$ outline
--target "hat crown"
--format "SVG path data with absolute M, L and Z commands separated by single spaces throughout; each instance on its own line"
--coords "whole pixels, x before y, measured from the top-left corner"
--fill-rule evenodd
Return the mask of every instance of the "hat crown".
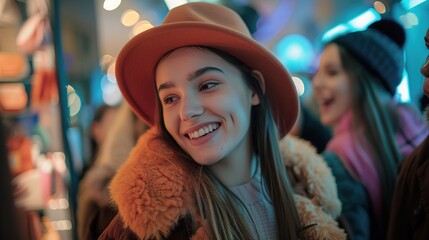
M 204 46 L 224 52 L 236 58 L 252 69 L 259 71 L 264 76 L 265 92 L 272 110 L 274 119 L 279 129 L 280 137 L 284 137 L 291 128 L 295 122 L 299 111 L 299 105 L 297 93 L 291 77 L 287 70 L 271 52 L 252 38 L 249 29 L 238 13 L 224 6 L 205 2 L 190 2 L 170 10 L 161 25 L 142 32 L 129 41 L 119 53 L 116 63 L 116 74 L 118 85 L 124 97 L 138 116 L 150 126 L 157 125 L 157 117 L 159 113 L 157 107 L 158 98 L 155 83 L 156 79 L 155 72 L 160 59 L 173 50 L 178 48 L 190 46 Z
M 163 21 L 162 25 L 172 24 L 188 22 L 192 22 L 216 26 L 218 28 L 226 28 L 235 31 L 244 35 L 250 38 L 251 36 L 250 32 L 245 23 L 242 19 L 237 13 L 230 9 L 226 7 L 219 5 L 202 2 L 195 2 L 191 4 L 186 4 L 176 7 L 171 10 Z
M 404 64 L 404 58 L 402 50 L 398 44 L 389 37 L 375 29 L 370 28 L 362 31 L 353 32 L 342 35 L 332 40 L 334 42 L 346 48 L 362 65 L 366 67 L 379 78 L 380 82 L 391 95 L 394 95 L 396 90 L 402 79 Z

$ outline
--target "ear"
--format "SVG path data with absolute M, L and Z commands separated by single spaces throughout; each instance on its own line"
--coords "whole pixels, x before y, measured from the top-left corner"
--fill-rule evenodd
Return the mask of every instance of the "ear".
M 257 80 L 263 93 L 265 93 L 265 81 L 261 72 L 257 71 L 258 70 L 254 70 L 253 69 L 252 74 Z M 255 90 L 251 90 L 253 91 L 252 96 L 252 105 L 258 105 L 260 102 L 259 96 L 256 94 Z

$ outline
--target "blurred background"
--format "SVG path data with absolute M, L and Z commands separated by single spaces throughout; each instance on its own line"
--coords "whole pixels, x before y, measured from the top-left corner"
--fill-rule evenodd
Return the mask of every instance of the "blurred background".
M 387 0 L 383 1 L 361 0 L 266 0 L 262 1 L 252 0 L 212 0 L 212 2 L 229 6 L 238 12 L 249 26 L 255 39 L 270 49 L 296 78 L 296 85 L 303 99 L 311 98 L 310 78 L 317 66 L 319 52 L 323 42 L 336 35 L 346 31 L 353 31 L 365 28 L 374 21 L 383 18 L 393 18 L 402 24 L 406 30 L 407 37 L 405 51 L 407 62 L 403 81 L 398 90 L 398 98 L 419 105 L 422 94 L 421 88 L 423 79 L 418 71 L 426 56 L 423 40 L 429 21 L 429 3 L 423 0 Z M 73 110 L 72 124 L 79 124 L 78 118 L 86 118 L 85 105 L 97 105 L 103 102 L 112 105 L 117 104 L 122 100 L 114 78 L 114 61 L 122 46 L 136 34 L 162 22 L 169 9 L 188 1 L 136 0 L 99 0 L 95 1 L 81 0 L 60 1 L 61 23 L 64 57 L 68 82 L 74 89 L 82 105 L 79 109 Z
M 26 0 L 0 0 L 0 112 L 3 116 L 9 138 L 7 146 L 13 157 L 9 157 L 9 164 L 12 170 L 12 179 L 23 178 L 16 181 L 32 182 L 43 181 L 37 194 L 27 198 L 26 207 L 50 218 L 53 228 L 62 234 L 61 239 L 73 238 L 75 198 L 80 174 L 91 158 L 90 129 L 97 108 L 102 105 L 117 106 L 123 101 L 114 74 L 114 62 L 120 50 L 128 40 L 137 34 L 161 23 L 169 9 L 190 1 L 182 0 Z M 424 0 L 258 0 L 211 0 L 210 2 L 226 5 L 238 12 L 248 25 L 255 39 L 272 51 L 293 75 L 297 89 L 304 104 L 312 105 L 311 77 L 317 65 L 320 50 L 324 42 L 340 33 L 363 29 L 377 19 L 388 18 L 397 20 L 406 30 L 406 42 L 404 51 L 406 62 L 403 80 L 397 91 L 398 100 L 413 103 L 417 108 L 421 108 L 423 78 L 420 73 L 420 67 L 427 56 L 427 50 L 422 42 L 429 24 L 429 2 Z M 35 169 L 41 170 L 37 174 L 24 177 L 20 175 Z M 44 175 L 50 175 L 47 183 Z M 34 205 L 34 196 L 39 202 Z M 28 147 L 23 140 L 29 140 Z

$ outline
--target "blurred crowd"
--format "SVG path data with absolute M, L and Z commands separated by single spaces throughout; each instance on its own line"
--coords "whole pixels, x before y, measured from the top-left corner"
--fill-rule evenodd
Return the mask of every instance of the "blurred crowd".
M 249 56 L 222 43 L 195 36 L 190 48 L 187 37 L 178 39 L 176 43 L 160 43 L 165 49 L 161 55 L 151 54 L 155 67 L 143 75 L 136 68 L 141 52 L 129 50 L 153 36 L 160 37 L 173 22 L 181 23 L 181 18 L 197 13 L 207 14 L 203 27 L 186 25 L 190 30 L 203 32 L 208 25 L 214 25 L 218 35 L 227 32 L 218 25 L 227 25 L 235 15 L 218 23 L 215 12 L 205 11 L 213 6 L 192 3 L 169 13 L 163 25 L 131 40 L 121 53 L 122 72 L 116 73 L 125 99 L 119 106 L 100 105 L 94 112 L 89 132 L 91 154 L 79 173 L 76 214 L 76 237 L 83 240 L 102 239 L 179 239 L 204 239 L 208 236 L 218 239 L 269 239 L 275 237 L 297 235 L 296 239 L 429 239 L 429 110 L 399 101 L 395 93 L 403 77 L 406 34 L 401 24 L 391 19 L 378 20 L 363 30 L 340 35 L 324 43 L 318 66 L 311 79 L 316 110 L 294 98 L 295 92 L 286 84 L 279 91 L 273 76 L 283 77 L 283 69 L 249 60 L 267 54 L 253 43 L 251 37 L 224 39 L 228 44 L 249 43 Z M 16 132 L 7 131 L 6 121 L 1 121 L 0 140 L 1 154 L 2 216 L 0 239 L 29 239 L 19 227 L 25 217 L 15 202 L 26 190 L 10 182 L 18 174 L 8 160 L 17 143 L 23 149 L 25 140 Z M 224 145 L 205 147 L 211 134 L 228 124 L 209 120 L 207 126 L 189 127 L 192 131 L 178 127 L 179 122 L 189 122 L 206 114 L 231 116 L 234 128 L 228 128 Z M 243 84 L 249 92 L 232 84 L 233 93 L 226 91 L 221 93 L 225 76 L 253 79 Z M 429 57 L 420 69 L 424 80 L 423 92 L 429 98 Z M 196 60 L 217 66 L 203 68 L 190 74 L 184 72 L 189 65 L 199 65 Z M 425 44 L 429 54 L 429 27 L 425 37 L 414 44 Z M 158 102 L 147 102 L 147 95 L 157 96 Z M 38 239 L 56 239 L 55 235 L 44 235 Z M 249 159 L 241 165 L 231 159 Z M 228 149 L 246 143 L 247 148 Z M 244 136 L 238 143 L 231 141 L 238 136 Z M 144 78 L 152 83 L 134 83 Z M 183 75 L 188 77 L 186 81 L 177 80 Z M 276 229 L 287 224 L 288 230 Z M 244 134 L 241 125 L 250 129 Z M 211 99 L 217 92 L 221 97 Z M 46 224 L 43 232 L 49 232 Z M 192 85 L 197 80 L 198 88 Z

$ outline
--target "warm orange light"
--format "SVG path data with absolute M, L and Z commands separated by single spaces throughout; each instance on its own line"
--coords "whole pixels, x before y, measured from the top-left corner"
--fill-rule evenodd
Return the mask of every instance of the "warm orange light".
M 137 23 L 140 18 L 140 17 L 139 13 L 134 10 L 131 9 L 126 11 L 122 14 L 121 21 L 124 26 L 130 27 Z
M 135 24 L 133 28 L 133 34 L 136 35 L 140 33 L 153 27 L 153 25 L 148 21 L 145 20 L 141 21 Z
M 379 1 L 375 1 L 374 3 L 374 7 L 377 12 L 381 14 L 384 14 L 386 12 L 386 8 L 384 4 L 385 3 L 383 3 Z

